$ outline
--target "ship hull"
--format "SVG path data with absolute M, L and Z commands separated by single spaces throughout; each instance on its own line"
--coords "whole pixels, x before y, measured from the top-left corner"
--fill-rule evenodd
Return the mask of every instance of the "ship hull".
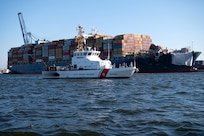
M 159 65 L 153 65 L 155 66 L 149 65 L 144 66 L 144 65 L 139 68 L 139 73 L 165 73 L 180 72 L 195 72 L 198 70 L 195 68 L 190 66 L 186 66 L 172 65 L 174 64 L 167 66 L 161 64 L 157 64 Z
M 155 59 L 155 56 L 149 55 L 149 54 L 145 56 L 145 55 L 140 56 L 136 57 L 137 67 L 139 68 L 139 72 L 142 73 L 159 73 L 176 72 L 194 72 L 198 70 L 193 66 L 194 60 L 197 56 L 197 53 L 195 53 L 195 55 L 190 53 L 190 54 L 189 58 L 178 63 L 184 63 L 182 64 L 176 64 L 178 65 L 171 63 L 175 61 L 176 60 L 173 60 L 172 54 L 164 54 L 157 59 Z M 191 63 L 187 65 L 183 65 L 186 64 L 189 63 Z
M 45 68 L 46 67 L 53 65 L 62 66 L 67 66 L 69 63 L 69 61 L 52 61 L 54 62 L 40 63 L 33 63 L 23 64 L 19 64 L 11 65 L 13 66 L 9 67 L 10 73 L 15 74 L 41 74 L 42 72 Z

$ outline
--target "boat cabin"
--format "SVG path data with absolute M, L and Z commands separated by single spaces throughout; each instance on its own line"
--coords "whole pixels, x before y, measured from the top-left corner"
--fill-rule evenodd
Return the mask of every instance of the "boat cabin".
M 75 66 L 75 68 L 80 70 L 97 69 L 105 69 L 103 68 L 111 69 L 112 67 L 112 65 L 110 61 L 108 60 L 104 60 L 100 59 L 99 54 L 100 56 L 100 51 L 98 51 L 94 48 L 93 50 L 91 47 L 87 47 L 87 49 L 85 50 L 79 51 L 75 51 L 72 58 L 72 66 Z

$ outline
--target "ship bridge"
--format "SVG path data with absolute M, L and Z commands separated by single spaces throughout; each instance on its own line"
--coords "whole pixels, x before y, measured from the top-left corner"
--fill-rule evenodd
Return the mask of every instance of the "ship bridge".
M 101 60 L 99 56 L 100 55 L 100 51 L 98 51 L 95 49 L 91 49 L 91 47 L 87 47 L 87 49 L 85 50 L 79 51 L 75 51 L 72 59 L 72 65 L 76 67 L 78 69 L 101 69 L 105 68 L 109 69 L 112 68 L 111 62 L 108 60 Z

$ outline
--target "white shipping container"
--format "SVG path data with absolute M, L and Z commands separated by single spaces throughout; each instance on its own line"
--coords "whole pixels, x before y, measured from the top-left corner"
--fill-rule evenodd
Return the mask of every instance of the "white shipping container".
M 44 60 L 40 59 L 36 59 L 36 62 L 42 62 Z
M 50 61 L 55 60 L 55 56 L 49 56 L 48 58 Z

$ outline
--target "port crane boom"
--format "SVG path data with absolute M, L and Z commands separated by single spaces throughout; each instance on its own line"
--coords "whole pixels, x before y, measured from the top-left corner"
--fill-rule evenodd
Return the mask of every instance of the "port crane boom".
M 32 43 L 32 39 L 37 39 L 30 33 L 32 32 L 28 32 L 27 33 L 25 24 L 22 13 L 20 12 L 19 11 L 18 16 L 19 20 L 22 33 L 24 42 L 24 45 L 31 44 Z

